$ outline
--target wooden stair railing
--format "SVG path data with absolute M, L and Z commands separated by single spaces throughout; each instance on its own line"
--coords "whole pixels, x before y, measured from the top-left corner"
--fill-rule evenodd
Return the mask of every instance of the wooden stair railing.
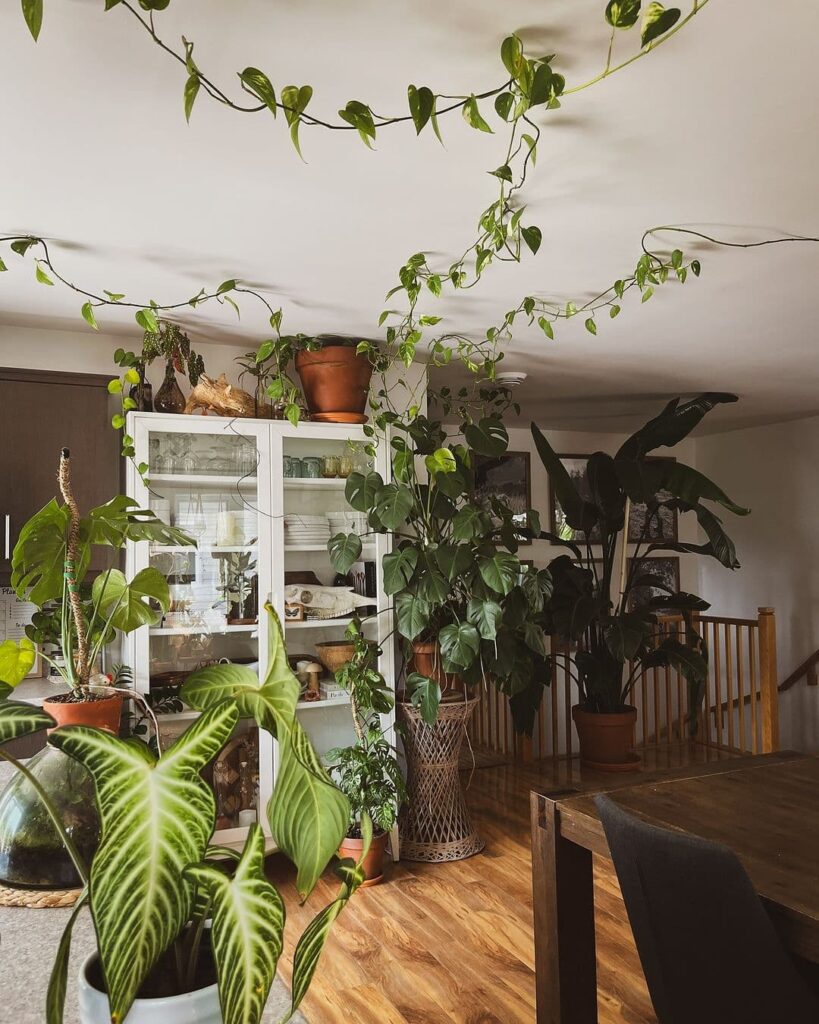
M 819 648 L 786 678 L 778 687 L 780 693 L 788 690 L 798 682 L 802 677 L 806 677 L 808 685 L 815 686 L 819 683 L 819 671 L 817 667 L 819 664 Z
M 772 608 L 760 608 L 756 620 L 713 616 L 695 616 L 696 624 L 709 649 L 709 678 L 702 707 L 696 710 L 697 734 L 693 740 L 689 734 L 688 686 L 686 680 L 672 668 L 649 669 L 638 678 L 631 700 L 638 709 L 637 746 L 656 749 L 693 743 L 728 754 L 757 754 L 778 750 L 779 736 L 775 616 Z M 531 740 L 514 734 L 508 701 L 492 687 L 486 692 L 470 729 L 470 740 L 476 748 L 512 761 L 571 757 L 577 754 L 578 743 L 570 711 L 576 698 L 571 648 L 551 638 L 551 684 L 546 687 Z M 682 618 L 668 615 L 658 620 L 662 633 L 673 636 L 683 628 Z

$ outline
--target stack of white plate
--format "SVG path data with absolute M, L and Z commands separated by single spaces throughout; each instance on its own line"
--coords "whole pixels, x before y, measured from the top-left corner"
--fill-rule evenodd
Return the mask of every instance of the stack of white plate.
M 354 511 L 336 511 L 327 513 L 331 534 L 335 535 L 339 533 L 355 533 L 362 537 L 368 532 L 367 517 L 365 513 Z
M 285 534 L 285 541 L 288 545 L 309 546 L 326 544 L 330 538 L 330 528 L 326 515 L 315 515 L 292 514 L 284 516 Z

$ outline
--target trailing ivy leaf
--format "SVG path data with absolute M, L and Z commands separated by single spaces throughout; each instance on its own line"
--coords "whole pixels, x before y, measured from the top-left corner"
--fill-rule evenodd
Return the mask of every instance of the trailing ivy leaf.
M 408 88 L 408 99 L 410 112 L 416 129 L 416 133 L 420 134 L 432 115 L 435 101 L 434 95 L 430 89 L 424 86 L 417 88 L 411 84 Z
M 382 477 L 376 472 L 369 472 L 365 474 L 354 472 L 349 475 L 345 487 L 345 495 L 347 501 L 353 509 L 363 512 L 368 511 L 375 505 L 376 495 L 384 485 Z
M 262 101 L 276 118 L 277 114 L 276 94 L 271 82 L 267 75 L 255 67 L 246 67 L 239 75 L 242 86 Z
M 184 108 L 186 120 L 189 123 L 194 104 L 200 88 L 200 81 L 198 73 L 191 73 L 185 83 L 184 92 Z
M 469 446 L 476 452 L 481 455 L 494 457 L 502 454 L 507 450 L 509 441 L 507 431 L 501 420 L 496 417 L 487 417 L 482 419 L 476 424 L 467 425 L 464 431 L 464 436 Z
M 402 592 L 397 595 L 394 603 L 398 632 L 408 640 L 414 640 L 425 630 L 430 621 L 431 609 L 427 602 L 408 592 Z
M 613 319 L 617 317 L 621 311 L 621 307 L 617 304 L 613 304 L 610 308 L 609 313 L 610 318 Z
M 461 622 L 448 624 L 440 630 L 439 637 L 443 666 L 446 672 L 455 672 L 459 670 L 468 668 L 478 656 L 480 649 L 480 637 L 476 628 L 471 622 Z
M 681 16 L 681 10 L 676 8 L 665 9 L 662 4 L 654 0 L 644 12 L 641 29 L 641 47 L 645 47 L 654 40 L 665 33 L 674 26 Z
M 372 112 L 366 104 L 356 100 L 350 100 L 344 109 L 338 111 L 341 119 L 356 128 L 362 140 L 371 149 L 371 141 L 375 139 L 376 133 Z
M 512 93 L 508 92 L 501 92 L 495 99 L 494 104 L 496 112 L 504 121 L 507 121 L 514 104 L 514 97 Z
M 483 132 L 492 133 L 492 129 L 484 119 L 480 113 L 475 95 L 473 94 L 464 104 L 462 108 L 462 113 L 465 121 L 472 127 Z
M 0 272 L 6 272 L 8 268 L 2 259 L 1 257 L 0 259 Z
M 512 590 L 516 583 L 520 570 L 520 562 L 516 556 L 508 552 L 498 551 L 491 556 L 478 556 L 478 566 L 480 574 L 487 586 L 497 593 L 506 595 Z
M 513 179 L 512 175 L 512 171 L 508 164 L 504 164 L 489 173 L 494 176 L 511 183 Z
M 384 556 L 382 564 L 384 579 L 384 590 L 386 595 L 391 596 L 406 587 L 412 579 L 418 560 L 418 552 L 415 548 L 407 546 Z
M 501 59 L 506 69 L 512 78 L 518 78 L 523 60 L 522 45 L 519 37 L 513 34 L 504 39 L 501 48 Z
M 588 317 L 585 322 L 585 327 L 587 331 L 593 335 L 597 335 L 597 326 L 595 321 L 593 317 Z
M 30 237 L 19 239 L 12 242 L 10 246 L 15 253 L 24 257 L 28 250 L 37 243 L 37 239 Z
M 39 261 L 35 264 L 35 275 L 37 282 L 49 286 L 53 286 L 54 282 L 43 269 Z
M 503 613 L 501 606 L 494 601 L 471 598 L 467 607 L 467 618 L 477 629 L 482 639 L 487 640 L 492 640 L 496 638 L 498 629 Z
M 301 121 L 301 116 L 312 97 L 313 91 L 311 86 L 307 85 L 301 87 L 287 86 L 282 91 L 282 103 L 285 108 L 285 116 L 290 128 L 291 140 L 299 156 L 303 159 L 300 147 L 299 136 L 299 128 Z
M 635 24 L 639 16 L 641 5 L 641 0 L 610 0 L 606 8 L 605 16 L 608 23 L 615 28 L 627 29 Z
M 82 305 L 81 313 L 83 318 L 94 330 L 98 330 L 98 326 L 91 302 L 88 301 Z
M 418 673 L 411 673 L 406 680 L 407 693 L 413 706 L 417 708 L 424 722 L 429 725 L 434 725 L 437 719 L 441 695 L 440 685 L 436 680 Z
M 339 533 L 331 538 L 328 545 L 331 564 L 337 573 L 346 574 L 354 563 L 360 558 L 362 547 L 361 538 L 356 534 L 349 534 Z
M 37 41 L 42 27 L 43 11 L 43 0 L 22 0 L 22 9 L 25 20 L 31 34 L 35 41 Z
M 538 318 L 538 324 L 545 335 L 552 340 L 554 339 L 554 332 L 552 324 L 546 317 L 542 316 Z
M 144 330 L 154 333 L 158 332 L 159 328 L 157 317 L 153 310 L 146 308 L 136 312 L 135 319 L 139 326 Z
M 533 254 L 536 254 L 540 247 L 542 240 L 542 233 L 540 229 L 534 225 L 521 228 L 521 234 L 525 242 Z
M 191 866 L 186 873 L 205 894 L 210 903 L 212 915 L 211 935 L 218 977 L 219 998 L 224 1024 L 257 1024 L 262 1016 L 282 948 L 286 910 L 279 892 L 266 878 L 264 868 L 265 846 L 264 834 L 258 824 L 253 824 L 249 830 L 241 857 L 231 876 L 216 867 L 204 864 Z
M 385 485 L 378 491 L 374 510 L 379 519 L 388 530 L 395 530 L 405 523 L 413 505 L 413 495 L 409 488 L 401 484 L 390 483 Z
M 94 779 L 101 820 L 101 840 L 91 868 L 91 905 L 100 956 L 107 986 L 112 1019 L 124 1020 L 146 975 L 189 920 L 192 888 L 184 880 L 185 867 L 202 859 L 214 827 L 215 795 L 199 774 L 229 739 L 238 719 L 235 705 L 224 702 L 198 718 L 158 761 L 146 745 L 135 739 L 125 741 L 106 732 L 82 726 L 65 727 L 52 734 L 50 742 L 86 767 Z

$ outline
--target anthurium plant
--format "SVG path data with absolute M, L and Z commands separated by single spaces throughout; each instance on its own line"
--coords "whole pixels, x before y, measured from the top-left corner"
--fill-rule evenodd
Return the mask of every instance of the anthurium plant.
M 540 532 L 539 518 L 534 510 L 527 510 L 523 521 L 500 498 L 483 499 L 475 488 L 475 467 L 481 457 L 502 455 L 508 447 L 508 435 L 500 414 L 494 411 L 479 419 L 466 418 L 449 434 L 440 421 L 421 415 L 403 418 L 389 412 L 378 416 L 379 426 L 391 431 L 393 481 L 385 482 L 377 472 L 351 474 L 346 483 L 346 498 L 354 509 L 367 513 L 370 532 L 391 535 L 393 550 L 383 560 L 384 592 L 392 597 L 397 625 L 409 661 L 413 642 L 437 642 L 443 671 L 459 676 L 469 687 L 492 683 L 509 697 L 518 730 L 530 730 L 550 671 L 540 619 L 551 586 L 549 573 L 524 567 L 517 553 L 520 539 Z M 435 721 L 441 694 L 440 680 L 411 671 L 407 679 L 407 692 L 427 721 Z M 338 534 L 330 540 L 331 559 L 337 571 L 346 572 L 362 551 L 362 537 L 357 534 Z
M 266 818 L 276 843 L 297 865 L 299 891 L 306 897 L 335 852 L 348 825 L 348 800 L 331 782 L 295 718 L 299 686 L 288 664 L 280 624 L 269 605 L 269 670 L 263 683 L 242 666 L 215 666 L 193 675 L 184 697 L 203 714 L 159 757 L 137 738 L 123 740 L 105 731 L 83 726 L 67 726 L 52 733 L 49 742 L 85 766 L 93 777 L 102 825 L 101 842 L 89 870 L 78 857 L 76 863 L 85 885 L 78 907 L 88 902 L 94 923 L 101 970 L 113 1024 L 120 1024 L 163 957 L 177 967 L 176 991 L 189 991 L 201 960 L 214 965 L 224 1024 L 257 1024 L 262 1015 L 282 947 L 285 918 L 283 899 L 264 875 L 265 838 L 259 825 L 251 827 L 242 853 L 210 845 L 216 818 L 215 798 L 200 772 L 227 742 L 241 717 L 253 717 L 261 728 L 274 730 L 281 748 L 281 765 Z M 306 992 L 331 925 L 362 880 L 361 870 L 350 860 L 337 867 L 342 883 L 337 898 L 311 922 L 295 948 L 290 1018 Z M 0 743 L 54 725 L 38 708 L 8 700 L 13 688 L 5 683 L 0 691 Z M 46 1024 L 61 1024 L 74 911 L 59 946 L 48 992 Z M 69 850 L 74 849 L 55 812 L 54 820 Z M 0 756 L 27 771 L 0 747 Z M 371 828 L 366 818 L 362 826 L 368 840 Z M 49 801 L 34 779 L 42 800 Z
M 588 460 L 585 488 L 578 487 L 542 432 L 532 423 L 534 441 L 561 509 L 562 525 L 558 535 L 540 534 L 570 551 L 550 563 L 554 591 L 545 609 L 544 623 L 548 631 L 573 645 L 581 707 L 588 712 L 618 713 L 627 706 L 631 690 L 645 669 L 671 665 L 688 680 L 692 730 L 697 726 L 693 709 L 699 706 L 708 670 L 706 643 L 695 627 L 694 614 L 710 607 L 701 597 L 672 589 L 663 578 L 646 570 L 643 559 L 657 552 L 684 552 L 713 558 L 731 570 L 739 567 L 734 546 L 712 506 L 717 505 L 734 514 L 746 515 L 749 510 L 736 504 L 717 485 L 695 469 L 671 458 L 651 458 L 649 453 L 678 444 L 718 405 L 736 401 L 736 395 L 706 392 L 689 401 L 675 399 L 622 444 L 614 456 L 596 451 Z M 707 539 L 702 544 L 663 539 L 657 523 L 668 512 L 694 515 Z M 637 504 L 644 506 L 642 532 L 626 561 L 625 554 L 630 509 Z M 670 633 L 661 629 L 661 616 L 677 616 L 683 627 Z M 633 599 L 636 591 L 655 590 L 656 595 L 639 604 Z M 593 545 L 600 545 L 601 557 L 593 557 Z

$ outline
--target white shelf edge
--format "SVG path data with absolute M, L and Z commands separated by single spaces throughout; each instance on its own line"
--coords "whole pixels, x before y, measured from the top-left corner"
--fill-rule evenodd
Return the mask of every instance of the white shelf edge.
M 243 489 L 256 488 L 259 479 L 255 476 L 241 477 L 201 474 L 156 474 L 149 471 L 147 475 L 151 484 L 164 484 L 172 486 L 184 486 L 199 485 L 203 487 L 238 487 Z
M 283 477 L 284 489 L 298 489 L 329 488 L 342 489 L 346 487 L 347 478 L 319 478 L 297 477 Z
M 302 710 L 335 707 L 342 707 L 350 704 L 350 696 L 348 694 L 342 697 L 327 699 L 323 698 L 317 701 L 310 702 L 302 700 L 299 700 L 296 705 L 296 710 Z
M 292 545 L 286 544 L 284 547 L 285 552 L 323 552 L 328 553 L 327 544 L 309 545 Z M 376 549 L 375 544 L 362 544 L 362 552 L 374 553 Z
M 194 625 L 178 627 L 156 627 L 149 630 L 149 636 L 166 635 L 197 635 L 201 634 L 212 635 L 221 635 L 227 633 L 250 633 L 258 631 L 260 625 L 256 624 L 250 625 L 228 625 L 218 628 L 207 626 L 199 627 Z
M 347 626 L 352 620 L 352 616 L 347 617 L 342 617 L 326 619 L 298 620 L 285 620 L 285 626 L 289 628 L 331 628 L 337 626 Z
M 188 546 L 176 546 L 150 545 L 150 555 L 165 553 L 183 553 L 202 554 L 211 553 L 215 554 L 222 553 L 246 553 L 258 550 L 258 544 L 250 544 L 252 545 L 229 546 L 212 546 L 208 545 L 198 546 L 186 545 Z

